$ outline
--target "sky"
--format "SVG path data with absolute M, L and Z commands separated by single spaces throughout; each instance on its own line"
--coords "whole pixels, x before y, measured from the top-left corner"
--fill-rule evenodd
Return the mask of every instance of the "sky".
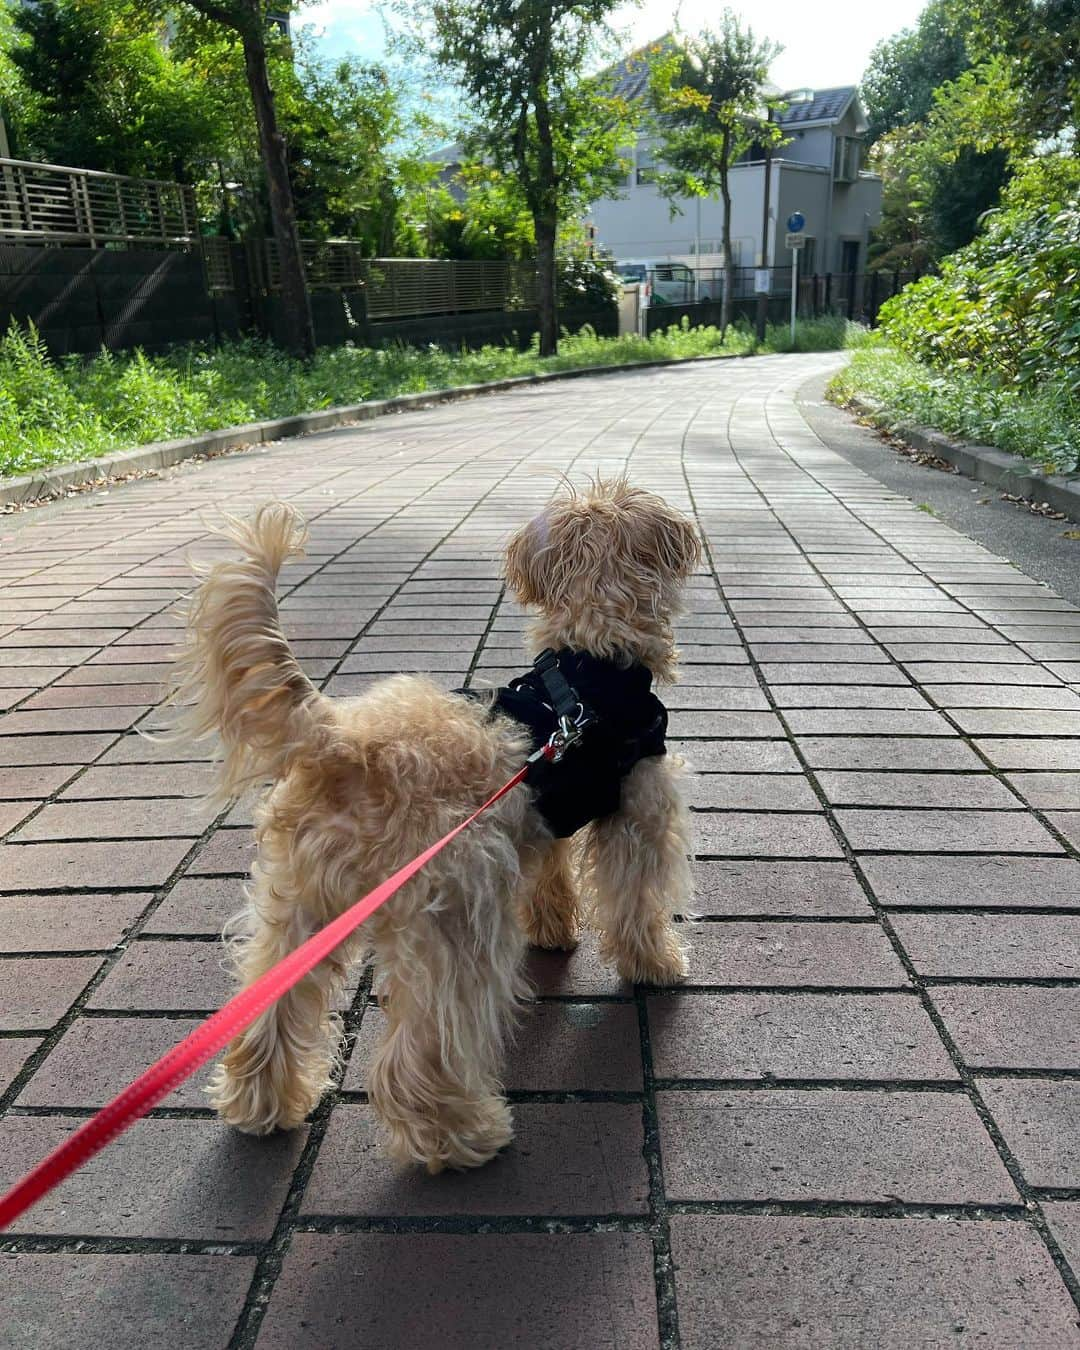
M 727 2 L 758 35 L 782 43 L 785 49 L 771 67 L 771 80 L 781 88 L 822 87 L 858 83 L 875 43 L 914 23 L 926 0 L 893 0 L 887 5 L 868 0 L 826 0 L 825 4 L 801 0 L 763 0 L 758 4 Z M 384 28 L 372 0 L 320 0 L 302 6 L 298 22 L 314 24 L 321 33 L 329 54 L 352 52 L 376 60 L 384 51 Z M 627 34 L 629 48 L 654 38 L 672 28 L 673 0 L 644 0 L 639 6 L 627 5 L 615 13 L 614 25 Z M 677 7 L 681 26 L 692 31 L 714 21 L 722 5 L 716 0 L 683 0 Z

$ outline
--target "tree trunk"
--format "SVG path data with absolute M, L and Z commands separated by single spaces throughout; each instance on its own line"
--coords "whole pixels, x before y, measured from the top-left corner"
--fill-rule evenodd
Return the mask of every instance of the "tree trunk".
M 540 339 L 539 356 L 549 356 L 557 354 L 558 336 L 558 321 L 555 252 L 557 229 L 556 219 L 538 217 L 533 220 L 536 240 L 537 300 Z
M 245 70 L 256 118 L 261 152 L 267 179 L 270 213 L 277 248 L 282 302 L 284 344 L 291 353 L 307 358 L 315 353 L 315 337 L 312 313 L 301 251 L 293 197 L 288 171 L 285 141 L 277 122 L 273 94 L 269 80 L 265 40 L 260 20 L 245 26 L 242 35 Z
M 722 246 L 724 273 L 724 279 L 721 318 L 721 336 L 722 342 L 731 323 L 734 278 L 733 273 L 733 259 L 731 241 L 731 198 L 726 161 L 720 175 L 723 210 L 722 235 Z

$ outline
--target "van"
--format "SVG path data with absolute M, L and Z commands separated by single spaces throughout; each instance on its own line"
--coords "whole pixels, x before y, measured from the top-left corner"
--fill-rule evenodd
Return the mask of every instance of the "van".
M 709 300 L 715 284 L 702 280 L 699 295 L 694 271 L 684 264 L 663 259 L 621 261 L 614 263 L 614 271 L 626 285 L 638 284 L 642 286 L 646 304 L 685 304 Z

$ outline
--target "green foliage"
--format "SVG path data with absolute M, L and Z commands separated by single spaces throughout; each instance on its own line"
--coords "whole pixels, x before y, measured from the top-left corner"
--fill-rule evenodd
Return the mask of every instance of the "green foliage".
M 7 105 L 13 152 L 25 157 L 138 176 L 190 181 L 214 149 L 220 132 L 196 69 L 186 61 L 174 59 L 163 42 L 163 26 L 154 6 L 139 6 L 128 0 L 35 0 L 35 4 L 18 6 L 12 15 L 7 57 L 18 76 L 17 87 L 8 80 Z
M 886 302 L 880 313 L 881 328 L 892 343 L 907 355 L 933 366 L 974 373 L 997 386 L 1025 388 L 1045 379 L 1065 379 L 1075 393 L 1080 393 L 1080 196 L 1056 211 L 1015 209 L 995 213 L 981 238 L 943 261 L 940 277 L 927 277 Z
M 861 92 L 868 119 L 867 143 L 872 144 L 888 132 L 923 121 L 934 107 L 934 90 L 958 77 L 970 64 L 962 33 L 957 28 L 952 11 L 954 0 L 932 0 L 921 13 L 914 29 L 905 29 L 875 46 L 862 79 Z
M 456 352 L 398 346 L 376 349 L 345 347 L 321 350 L 311 362 L 299 361 L 264 341 L 244 340 L 217 347 L 183 346 L 161 356 L 103 353 L 89 362 L 74 358 L 52 361 L 36 332 L 13 325 L 0 340 L 0 477 L 24 473 L 52 464 L 92 458 L 147 442 L 339 405 L 537 372 L 711 355 L 730 356 L 789 349 L 787 325 L 770 328 L 764 347 L 757 348 L 749 328 L 731 328 L 723 338 L 717 329 L 680 324 L 652 337 L 598 338 L 591 329 L 563 335 L 559 355 L 547 358 L 508 345 Z M 835 319 L 800 323 L 798 350 L 825 350 L 841 346 L 858 330 Z
M 1080 467 L 1080 397 L 1064 378 L 1049 378 L 1033 385 L 1008 386 L 965 368 L 934 369 L 879 341 L 865 346 L 830 383 L 829 396 L 842 403 L 858 397 L 875 405 L 874 421 L 890 429 L 909 423 L 933 427 L 955 437 L 1021 454 L 1040 463 L 1047 470 L 1069 471 Z

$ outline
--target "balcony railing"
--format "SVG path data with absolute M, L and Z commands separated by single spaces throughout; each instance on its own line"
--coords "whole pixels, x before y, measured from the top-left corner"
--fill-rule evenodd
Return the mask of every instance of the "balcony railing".
M 172 182 L 140 179 L 89 170 L 0 158 L 0 240 L 89 246 L 158 244 L 175 245 L 193 242 L 198 234 L 195 198 L 193 188 Z

